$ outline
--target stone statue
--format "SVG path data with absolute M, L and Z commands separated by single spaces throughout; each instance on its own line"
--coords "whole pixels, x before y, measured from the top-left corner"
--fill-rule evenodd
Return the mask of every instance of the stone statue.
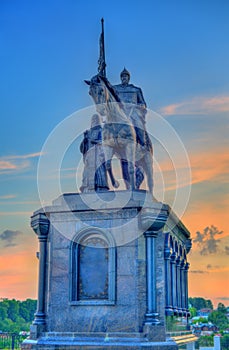
M 84 131 L 84 138 L 80 146 L 80 150 L 83 155 L 84 167 L 83 173 L 82 184 L 80 188 L 81 192 L 104 191 L 109 190 L 106 167 L 105 164 L 105 159 L 102 144 L 102 130 L 101 119 L 98 114 L 93 114 L 91 121 L 91 129 Z
M 145 116 L 147 111 L 146 108 L 146 104 L 143 96 L 142 91 L 139 87 L 134 86 L 133 84 L 129 84 L 130 79 L 130 75 L 129 71 L 124 68 L 120 75 L 121 79 L 121 84 L 115 85 L 113 87 L 120 99 L 123 103 L 123 107 L 126 115 L 132 122 L 135 129 L 136 135 L 136 142 L 140 144 L 141 146 L 145 146 L 146 142 L 145 135 Z
M 139 189 L 144 179 L 144 173 L 147 177 L 147 183 L 149 192 L 153 194 L 153 150 L 151 141 L 145 127 L 145 117 L 147 112 L 146 105 L 141 89 L 129 83 L 130 79 L 130 73 L 124 68 L 120 75 L 121 79 L 121 84 L 115 85 L 110 84 L 106 76 L 106 70 L 104 42 L 104 36 L 103 19 L 102 22 L 102 32 L 100 38 L 100 54 L 99 59 L 98 74 L 84 82 L 90 86 L 89 93 L 93 100 L 96 106 L 97 113 L 106 118 L 102 130 L 103 149 L 105 160 L 105 167 L 111 178 L 112 185 L 117 188 L 118 184 L 113 177 L 111 167 L 111 161 L 114 155 L 120 160 L 122 172 L 126 188 L 132 190 Z M 104 181 L 102 188 L 107 187 Z M 87 173 L 86 164 L 85 171 Z

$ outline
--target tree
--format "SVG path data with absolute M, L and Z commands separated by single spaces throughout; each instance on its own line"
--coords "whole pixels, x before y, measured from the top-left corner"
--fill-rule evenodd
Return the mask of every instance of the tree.
M 36 308 L 36 304 L 37 304 L 36 300 L 28 299 L 24 301 L 20 301 L 13 299 L 14 300 L 4 299 L 0 299 L 0 331 L 9 332 L 17 332 L 21 330 L 29 330 L 29 327 L 33 319 Z
M 229 334 L 224 335 L 221 339 L 221 349 L 224 350 L 228 350 L 229 348 Z
M 19 301 L 16 301 L 14 298 L 13 300 L 9 300 L 8 314 L 8 318 L 15 322 L 18 316 L 19 312 Z
M 226 314 L 227 313 L 227 309 L 223 303 L 219 303 L 217 309 L 217 311 L 222 312 L 220 313 Z
M 212 310 L 213 310 L 213 304 L 211 300 L 206 300 L 206 308 L 208 308 Z
M 15 324 L 11 319 L 7 318 L 3 319 L 5 320 L 0 321 L 0 331 L 3 332 L 14 332 L 14 324 Z
M 194 298 L 189 298 L 189 303 L 190 303 L 192 307 L 196 308 L 198 310 L 205 308 L 209 308 L 213 310 L 213 305 L 211 301 L 212 300 L 208 300 L 201 297 L 192 297 Z
M 213 311 L 208 317 L 208 321 L 212 322 L 213 324 L 219 328 L 219 330 L 223 330 L 227 328 L 229 326 L 229 322 L 226 315 L 220 311 Z
M 8 317 L 6 316 L 8 315 L 7 313 L 7 309 L 6 305 L 5 305 L 2 303 L 0 303 L 0 320 L 3 320 Z
M 189 309 L 191 316 L 191 318 L 196 316 L 197 312 L 196 308 L 194 307 L 190 307 Z

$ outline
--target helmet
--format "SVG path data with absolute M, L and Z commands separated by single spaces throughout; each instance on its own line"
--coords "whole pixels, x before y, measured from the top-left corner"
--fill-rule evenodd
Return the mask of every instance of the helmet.
M 130 79 L 130 74 L 128 70 L 126 70 L 125 66 L 123 70 L 120 74 L 120 77 L 123 77 L 121 76 L 125 74 L 129 76 Z

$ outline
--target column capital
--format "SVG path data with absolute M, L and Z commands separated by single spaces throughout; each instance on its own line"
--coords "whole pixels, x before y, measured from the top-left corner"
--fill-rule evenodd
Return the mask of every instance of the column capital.
M 184 266 L 185 270 L 188 271 L 190 266 L 190 265 L 187 261 L 186 264 Z
M 185 244 L 187 252 L 188 254 L 190 250 L 191 250 L 192 244 L 192 238 L 191 240 L 190 238 L 186 240 Z
M 171 263 L 174 264 L 176 263 L 177 256 L 176 252 L 173 252 L 171 255 L 170 260 L 171 258 Z
M 179 266 L 181 265 L 181 257 L 179 256 L 177 256 L 176 261 L 176 265 Z
M 181 259 L 180 266 L 181 269 L 184 269 L 186 261 L 184 260 L 186 259 Z
M 165 247 L 164 250 L 164 256 L 165 260 L 170 260 L 171 259 L 172 249 L 169 247 Z
M 31 217 L 31 226 L 41 242 L 47 240 L 49 230 L 50 222 L 48 218 L 45 214 L 40 212 L 36 214 Z
M 147 237 L 156 238 L 158 236 L 158 232 L 152 231 L 147 230 L 147 231 L 144 232 L 144 235 L 147 239 Z

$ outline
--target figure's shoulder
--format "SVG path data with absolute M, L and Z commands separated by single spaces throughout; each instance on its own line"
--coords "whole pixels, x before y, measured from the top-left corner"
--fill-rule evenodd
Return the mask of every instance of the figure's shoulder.
M 134 91 L 134 90 L 138 91 L 136 90 L 141 90 L 141 89 L 133 84 L 124 85 L 122 84 L 116 84 L 118 85 L 113 85 L 114 88 L 120 90 L 130 90 Z
M 117 89 L 123 86 L 121 85 L 123 84 L 117 84 L 112 86 L 114 87 L 112 88 L 116 88 L 114 89 L 118 88 Z
M 141 91 L 141 88 L 136 86 L 133 84 L 129 84 L 129 85 L 132 89 L 137 91 Z

